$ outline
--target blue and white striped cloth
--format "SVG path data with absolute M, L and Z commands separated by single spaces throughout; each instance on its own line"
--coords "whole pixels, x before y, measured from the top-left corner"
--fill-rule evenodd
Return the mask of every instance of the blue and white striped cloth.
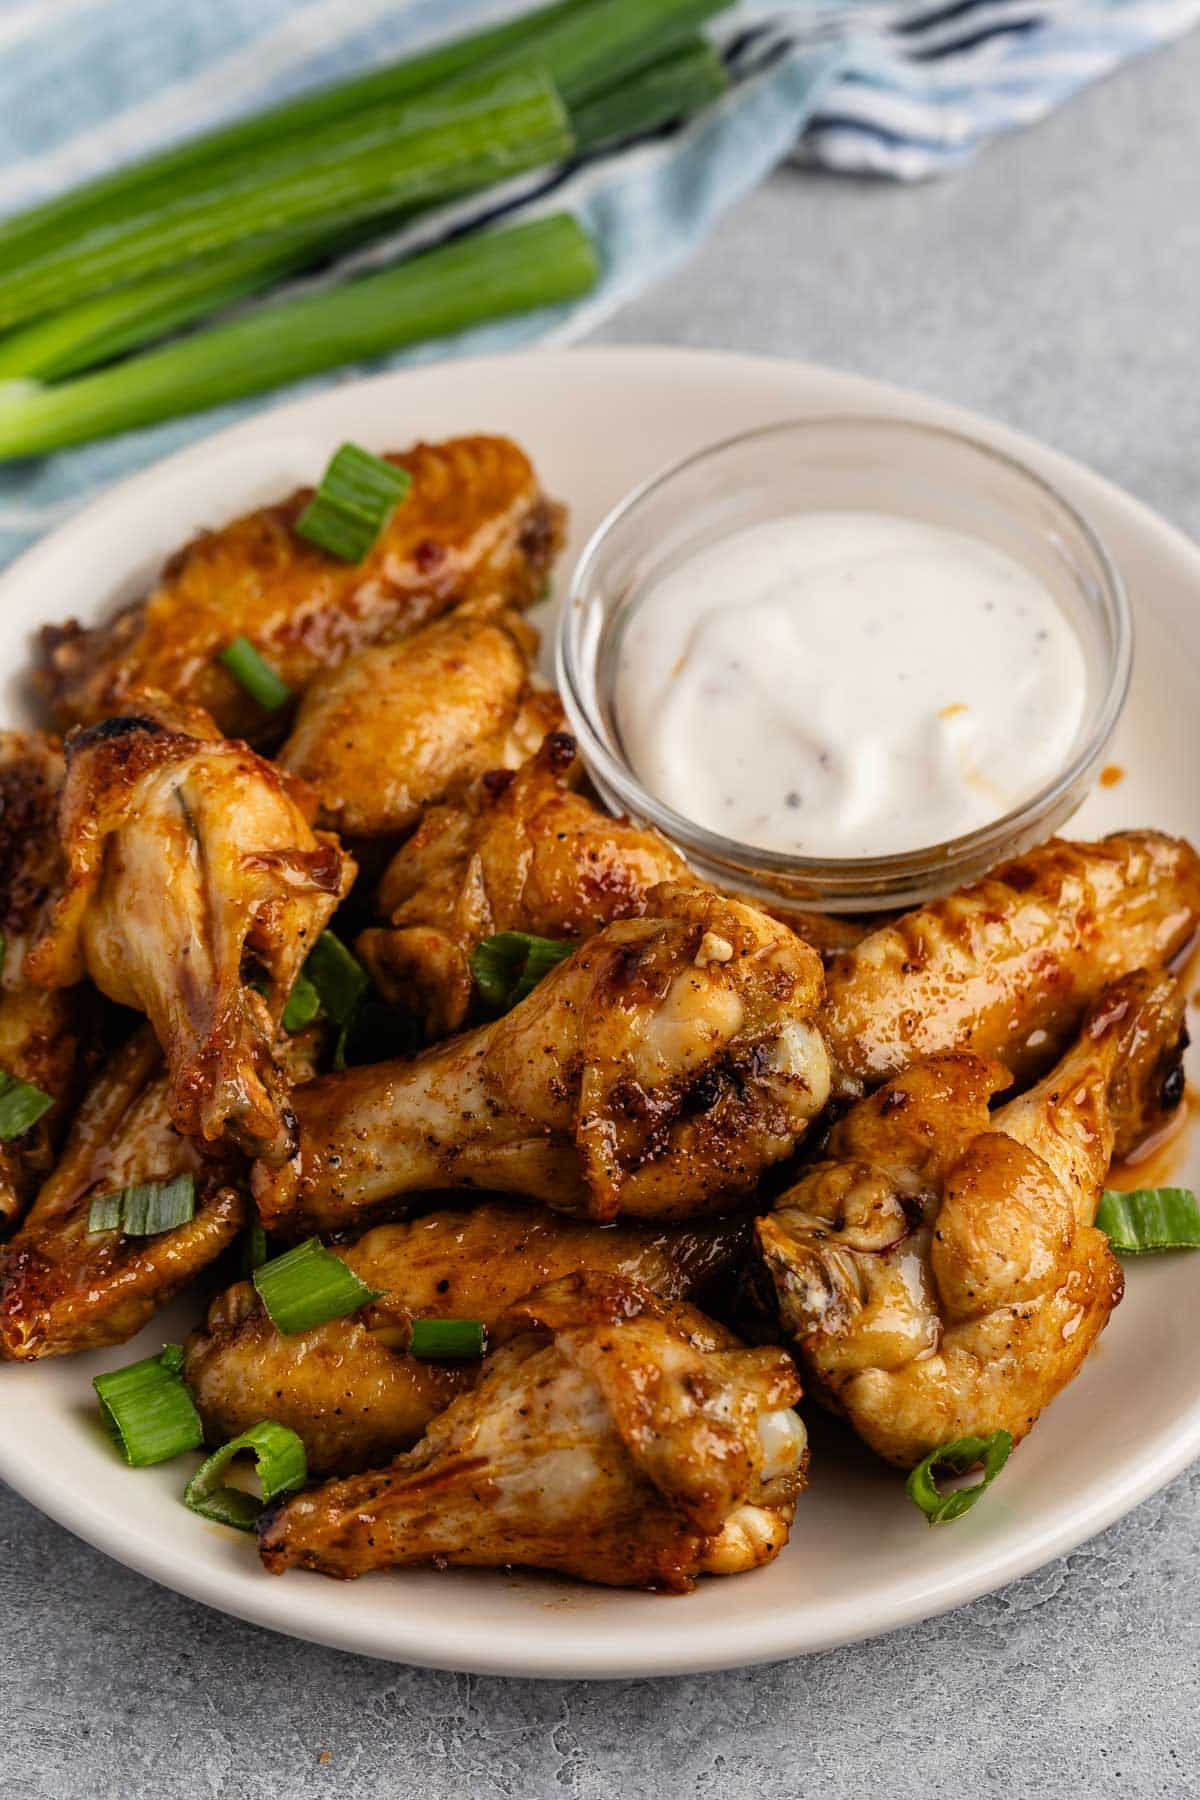
M 573 306 L 488 326 L 392 358 L 394 364 L 578 338 L 638 290 L 664 276 L 688 254 L 718 216 L 785 158 L 911 181 L 966 161 L 989 137 L 1036 121 L 1088 82 L 1200 22 L 1200 0 L 955 0 L 878 4 L 863 0 L 765 0 L 721 16 L 715 29 L 734 82 L 722 104 L 689 125 L 454 210 L 342 266 L 333 276 L 386 259 L 461 225 L 465 217 L 573 208 L 598 238 L 605 268 L 597 290 Z M 230 118 L 435 41 L 509 16 L 529 0 L 124 0 L 0 0 L 0 214 Z M 0 471 L 0 565 L 116 478 L 271 401 L 270 396 Z M 349 369 L 287 391 L 287 397 L 360 373 Z

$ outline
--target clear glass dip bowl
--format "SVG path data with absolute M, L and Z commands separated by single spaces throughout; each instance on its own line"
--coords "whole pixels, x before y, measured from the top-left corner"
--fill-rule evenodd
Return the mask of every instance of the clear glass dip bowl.
M 1122 710 L 1132 670 L 1132 629 L 1128 600 L 1107 552 L 1089 525 L 1052 487 L 1021 464 L 960 433 L 901 421 L 844 417 L 782 423 L 742 435 L 704 450 L 633 491 L 602 523 L 581 557 L 560 626 L 557 675 L 567 713 L 592 779 L 610 807 L 656 826 L 675 842 L 698 871 L 724 887 L 810 908 L 852 912 L 908 906 L 977 876 L 994 863 L 1050 836 L 1081 804 Z M 661 579 L 702 548 L 748 526 L 810 510 L 860 510 L 890 513 L 972 534 L 1006 552 L 1040 578 L 1073 624 L 1085 656 L 1087 688 L 1081 726 L 1062 769 L 1040 791 L 995 821 L 948 841 L 902 853 L 840 859 L 796 856 L 724 838 L 678 813 L 646 789 L 626 758 L 618 727 L 614 688 L 623 634 L 644 598 Z

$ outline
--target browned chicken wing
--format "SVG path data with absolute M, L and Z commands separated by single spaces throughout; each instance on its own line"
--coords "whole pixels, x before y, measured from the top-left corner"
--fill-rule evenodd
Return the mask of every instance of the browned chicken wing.
M 832 1132 L 826 1155 L 757 1224 L 759 1244 L 776 1292 L 780 1317 L 815 1388 L 882 1457 L 908 1468 L 949 1439 L 1007 1429 L 1018 1441 L 1077 1371 L 1122 1294 L 1122 1274 L 1105 1235 L 1092 1227 L 1116 1137 L 1160 1120 L 1181 1095 L 1182 994 L 1169 975 L 1135 973 L 1112 985 L 1097 1002 L 1078 1042 L 1040 1084 L 991 1115 L 987 1103 L 1010 1079 L 1008 1071 L 964 1051 L 916 1062 L 854 1107 Z
M 77 989 L 50 992 L 32 985 L 25 976 L 25 956 L 48 899 L 62 886 L 63 864 L 56 829 L 57 804 L 64 777 L 63 754 L 58 740 L 40 733 L 0 731 L 0 986 L 0 1071 L 28 1082 L 54 1098 L 56 1105 L 18 1138 L 0 1144 L 0 1234 L 17 1222 L 53 1163 L 54 1149 L 66 1125 L 70 1102 L 76 1091 L 82 1032 L 93 1022 L 87 994 Z
M 301 702 L 291 735 L 278 756 L 282 765 L 310 782 L 321 796 L 321 822 L 352 835 L 371 836 L 409 831 L 428 807 L 453 795 L 488 769 L 517 767 L 563 718 L 557 694 L 531 685 L 530 667 L 538 636 L 516 613 L 489 602 L 472 602 L 404 639 L 369 646 L 311 682 Z
M 1129 831 L 1090 844 L 1054 840 L 1000 866 L 979 881 L 903 917 L 868 937 L 829 968 L 824 1028 L 841 1090 L 852 1094 L 894 1075 L 915 1059 L 959 1048 L 997 1059 L 1023 1080 L 1046 1069 L 1078 1028 L 1083 1013 L 1105 984 L 1132 970 L 1162 968 L 1186 946 L 1200 925 L 1200 858 L 1188 843 L 1158 833 Z
M 382 1568 L 426 1563 L 483 1566 L 527 1565 L 610 1585 L 687 1591 L 703 1573 L 734 1573 L 769 1561 L 785 1543 L 805 1460 L 804 1428 L 791 1408 L 800 1395 L 793 1365 L 781 1350 L 745 1350 L 694 1312 L 663 1307 L 643 1286 L 614 1277 L 576 1276 L 533 1294 L 509 1314 L 510 1340 L 490 1357 L 477 1385 L 434 1419 L 421 1443 L 386 1469 L 328 1483 L 275 1507 L 259 1529 L 263 1561 L 274 1573 L 298 1565 L 343 1578 Z
M 18 1232 L 0 1251 L 0 1356 L 20 1360 L 72 1353 L 126 1341 L 233 1240 L 244 1221 L 245 1204 L 233 1182 L 228 1155 L 205 1153 L 195 1140 L 182 1137 L 171 1123 L 169 1085 L 153 1033 L 144 1025 L 92 1085 L 73 1123 L 60 1161 Z M 116 1230 L 88 1233 L 91 1201 L 136 1182 L 162 1181 L 191 1172 L 197 1187 L 195 1215 L 188 1223 L 156 1236 L 131 1238 Z
M 613 920 L 642 914 L 649 891 L 660 881 L 689 882 L 688 866 L 658 833 L 606 815 L 571 787 L 579 772 L 574 739 L 556 731 L 515 775 L 489 774 L 458 805 L 433 808 L 390 864 L 380 885 L 379 904 L 391 927 L 364 931 L 356 946 L 385 997 L 421 1017 L 431 1038 L 459 1029 L 467 1017 L 474 991 L 469 954 L 489 934 L 515 930 L 553 938 L 585 937 Z
M 745 1220 L 656 1225 L 629 1223 L 603 1228 L 528 1205 L 487 1200 L 471 1211 L 440 1211 L 411 1222 L 378 1226 L 353 1244 L 333 1249 L 381 1299 L 361 1312 L 288 1337 L 275 1329 L 250 1282 L 239 1282 L 213 1302 L 205 1328 L 191 1335 L 184 1369 L 211 1443 L 222 1443 L 267 1416 L 294 1429 L 304 1441 L 310 1473 L 344 1473 L 384 1463 L 417 1440 L 435 1415 L 477 1379 L 479 1364 L 426 1361 L 406 1354 L 414 1317 L 477 1318 L 490 1331 L 505 1312 L 531 1290 L 584 1268 L 638 1280 L 663 1299 L 685 1299 L 727 1269 L 747 1243 Z
M 395 1197 L 425 1190 L 479 1188 L 518 1193 L 604 1220 L 625 1216 L 683 1217 L 705 1210 L 731 1209 L 771 1164 L 786 1156 L 828 1097 L 828 1058 L 814 1022 L 823 986 L 818 956 L 774 920 L 703 888 L 667 884 L 651 891 L 646 918 L 617 922 L 583 944 L 506 1016 L 409 1061 L 381 1064 L 321 1078 L 295 1094 L 301 1151 L 285 1168 L 255 1167 L 255 1193 L 265 1223 L 295 1232 L 352 1228 Z
M 91 724 L 125 709 L 131 695 L 148 686 L 207 709 L 226 734 L 253 737 L 278 725 L 217 662 L 218 652 L 236 636 L 246 636 L 295 693 L 365 644 L 405 634 L 473 594 L 496 595 L 518 607 L 537 599 L 563 535 L 563 509 L 543 495 L 525 453 L 505 438 L 477 436 L 418 446 L 387 458 L 410 473 L 412 488 L 360 564 L 343 563 L 297 535 L 294 526 L 312 494 L 306 489 L 198 537 L 167 564 L 157 591 L 90 631 L 73 622 L 43 632 L 40 684 L 60 724 Z
M 67 744 L 68 771 L 58 816 L 68 873 L 66 891 L 53 909 L 49 927 L 25 960 L 29 977 L 48 987 L 67 986 L 88 975 L 109 998 L 147 1013 L 164 1050 L 171 1081 L 172 1116 L 180 1131 L 214 1141 L 225 1134 L 252 1154 L 283 1161 L 294 1147 L 287 1084 L 273 1051 L 274 1028 L 302 962 L 353 878 L 354 865 L 331 838 L 312 832 L 304 811 L 304 792 L 242 744 L 219 739 L 203 714 L 185 713 L 145 695 L 138 711 L 72 735 Z

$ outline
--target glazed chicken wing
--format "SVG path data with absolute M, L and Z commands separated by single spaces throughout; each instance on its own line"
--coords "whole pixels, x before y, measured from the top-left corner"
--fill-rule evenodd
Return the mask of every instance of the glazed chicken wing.
M 403 635 L 474 594 L 497 596 L 517 607 L 537 599 L 562 538 L 564 510 L 543 495 L 526 455 L 506 438 L 477 436 L 418 446 L 389 458 L 411 476 L 411 489 L 361 564 L 342 562 L 297 535 L 294 526 L 312 494 L 308 489 L 200 536 L 168 562 L 156 591 L 92 630 L 72 622 L 43 632 L 40 684 L 60 724 L 91 724 L 125 709 L 132 694 L 148 686 L 208 710 L 225 734 L 254 737 L 279 725 L 217 662 L 218 652 L 239 634 L 248 638 L 294 692 L 365 644 Z
M 45 905 L 61 885 L 64 870 L 56 830 L 57 803 L 65 772 L 59 740 L 37 733 L 0 731 L 0 934 L 0 1071 L 34 1085 L 57 1103 L 20 1137 L 0 1144 L 0 1234 L 18 1221 L 44 1176 L 49 1172 L 77 1083 L 81 1033 L 91 1021 L 92 1008 L 83 990 L 47 991 L 32 985 L 25 974 L 25 957 Z
M 747 1243 L 747 1224 L 740 1220 L 657 1225 L 629 1223 L 603 1228 L 526 1205 L 488 1200 L 469 1212 L 440 1211 L 407 1223 L 377 1226 L 353 1244 L 333 1249 L 381 1299 L 361 1312 L 288 1337 L 276 1330 L 250 1282 L 239 1282 L 212 1303 L 205 1328 L 188 1339 L 185 1373 L 211 1442 L 218 1445 L 267 1416 L 294 1429 L 304 1441 L 310 1473 L 345 1473 L 385 1462 L 418 1439 L 436 1414 L 477 1379 L 478 1364 L 431 1361 L 406 1355 L 413 1318 L 477 1318 L 490 1331 L 505 1312 L 531 1290 L 585 1268 L 638 1280 L 662 1299 L 685 1299 L 729 1267 Z
M 434 808 L 389 865 L 379 889 L 379 909 L 390 918 L 390 927 L 365 931 L 356 945 L 381 991 L 392 1003 L 420 1015 L 431 1038 L 460 1029 L 474 996 L 469 954 L 488 935 L 515 930 L 552 938 L 584 937 L 612 921 L 643 913 L 650 889 L 660 882 L 692 880 L 684 861 L 657 832 L 606 816 L 570 785 L 578 772 L 574 739 L 556 731 L 515 775 L 488 774 L 459 805 Z
M 284 1168 L 255 1167 L 255 1193 L 265 1224 L 295 1233 L 353 1228 L 391 1199 L 423 1190 L 481 1188 L 518 1193 L 605 1221 L 617 1216 L 676 1217 L 734 1206 L 770 1165 L 787 1155 L 828 1096 L 828 1059 L 814 1020 L 823 987 L 818 957 L 776 921 L 703 888 L 665 885 L 651 891 L 646 918 L 613 923 L 561 963 L 508 1015 L 407 1062 L 385 1063 L 319 1079 L 295 1095 L 300 1128 L 300 1154 Z
M 1011 1080 L 1007 1071 L 964 1051 L 916 1062 L 854 1107 L 831 1133 L 826 1159 L 809 1170 L 757 1226 L 760 1249 L 774 1285 L 780 1317 L 815 1388 L 882 1457 L 908 1468 L 949 1439 L 1007 1429 L 1018 1441 L 1079 1368 L 1122 1294 L 1122 1273 L 1104 1235 L 1092 1226 L 1115 1142 L 1160 1121 L 1183 1093 L 1177 1071 L 1183 1038 L 1183 996 L 1171 976 L 1138 972 L 1112 985 L 1097 1002 L 1077 1043 L 1039 1085 L 992 1114 L 987 1102 Z
M 998 867 L 973 885 L 928 904 L 869 936 L 829 968 L 824 1026 L 840 1091 L 854 1094 L 897 1073 L 915 1059 L 959 1048 L 999 1060 L 1021 1079 L 1038 1074 L 1061 1052 L 1102 987 L 1129 971 L 1164 967 L 1192 939 L 1200 922 L 1200 858 L 1187 842 L 1150 831 L 1129 831 L 1089 844 L 1054 840 Z
M 409 831 L 426 808 L 453 795 L 488 769 L 517 767 L 563 718 L 556 694 L 531 686 L 530 667 L 538 636 L 515 612 L 484 602 L 465 605 L 405 639 L 369 646 L 313 681 L 301 701 L 292 731 L 278 758 L 282 765 L 310 782 L 321 796 L 321 822 L 357 837 Z
M 43 1187 L 22 1227 L 0 1251 L 0 1356 L 21 1361 L 72 1353 L 126 1341 L 236 1237 L 246 1212 L 227 1153 L 208 1154 L 192 1139 L 182 1137 L 171 1123 L 169 1085 L 153 1033 L 144 1025 L 113 1059 L 84 1098 L 55 1171 Z M 164 1181 L 191 1172 L 196 1182 L 196 1210 L 190 1222 L 154 1237 L 126 1237 L 119 1231 L 88 1232 L 91 1201 L 136 1182 Z
M 219 739 L 203 714 L 183 714 L 160 700 L 144 697 L 139 710 L 75 734 L 67 742 L 68 772 L 58 815 L 68 872 L 66 890 L 25 964 L 31 978 L 48 987 L 66 986 L 88 975 L 109 998 L 147 1013 L 163 1048 L 171 1081 L 171 1113 L 179 1130 L 214 1142 L 224 1134 L 252 1154 L 282 1161 L 294 1147 L 287 1085 L 272 1049 L 276 1024 L 302 961 L 353 879 L 353 865 L 332 839 L 311 831 L 301 791 L 243 744 Z
M 664 1308 L 636 1282 L 580 1275 L 535 1293 L 509 1314 L 510 1340 L 490 1357 L 476 1386 L 434 1419 L 421 1443 L 387 1467 L 296 1495 L 272 1510 L 259 1527 L 262 1560 L 273 1573 L 298 1565 L 345 1579 L 374 1569 L 427 1563 L 484 1566 L 528 1565 L 609 1585 L 687 1591 L 703 1573 L 734 1573 L 770 1561 L 785 1542 L 806 1459 L 804 1429 L 792 1408 L 800 1393 L 793 1366 L 781 1350 L 744 1350 L 698 1315 Z

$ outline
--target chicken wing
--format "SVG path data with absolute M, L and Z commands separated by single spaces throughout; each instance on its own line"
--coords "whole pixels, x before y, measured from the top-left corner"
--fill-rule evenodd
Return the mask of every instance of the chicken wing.
M 25 975 L 25 955 L 46 903 L 62 884 L 63 868 L 56 830 L 57 803 L 64 776 L 63 752 L 58 740 L 39 733 L 0 731 L 0 1020 L 0 1070 L 28 1082 L 54 1098 L 56 1104 L 19 1138 L 0 1144 L 0 1234 L 17 1222 L 50 1167 L 76 1090 L 81 1036 L 93 1010 L 85 991 L 73 989 L 50 992 L 32 985 Z
M 485 1566 L 528 1565 L 609 1585 L 688 1591 L 703 1573 L 734 1573 L 772 1560 L 786 1540 L 806 1457 L 805 1431 L 792 1407 L 800 1394 L 793 1366 L 782 1351 L 743 1349 L 697 1314 L 665 1309 L 644 1287 L 617 1277 L 575 1276 L 532 1295 L 509 1314 L 510 1341 L 490 1357 L 477 1385 L 434 1419 L 421 1443 L 388 1467 L 300 1493 L 272 1509 L 259 1527 L 262 1560 L 273 1573 L 298 1566 L 345 1578 L 380 1568 L 428 1563 Z
M 1156 833 L 1130 831 L 1089 844 L 1054 840 L 996 868 L 980 881 L 906 915 L 868 937 L 829 968 L 824 1026 L 840 1091 L 853 1094 L 896 1074 L 916 1058 L 962 1048 L 1001 1061 L 1021 1080 L 1039 1074 L 1060 1054 L 1103 985 L 1132 970 L 1162 968 L 1186 946 L 1200 925 L 1200 858 L 1188 843 Z
M 300 788 L 242 744 L 219 739 L 204 714 L 184 713 L 158 698 L 143 697 L 140 710 L 72 735 L 67 742 L 67 775 L 59 810 L 59 830 L 67 864 L 67 887 L 25 963 L 30 978 L 47 987 L 67 986 L 88 975 L 109 998 L 147 1013 L 165 1053 L 171 1084 L 172 1117 L 180 1130 L 213 1142 L 225 1134 L 249 1152 L 282 1161 L 294 1147 L 287 1085 L 272 1050 L 275 1025 L 304 958 L 353 879 L 354 866 L 331 838 L 310 830 Z
M 254 1190 L 265 1224 L 292 1232 L 353 1228 L 396 1197 L 424 1190 L 480 1188 L 521 1194 L 606 1221 L 616 1216 L 675 1217 L 732 1207 L 794 1144 L 828 1097 L 828 1058 L 814 1021 L 823 989 L 819 958 L 776 921 L 703 888 L 666 884 L 651 891 L 646 918 L 617 922 L 583 944 L 506 1016 L 407 1062 L 386 1063 L 317 1079 L 294 1096 L 300 1125 L 300 1154 L 284 1168 L 256 1165 Z
M 756 1225 L 760 1249 L 773 1282 L 780 1315 L 815 1388 L 883 1458 L 908 1468 L 949 1439 L 1006 1429 L 1019 1440 L 1077 1371 L 1123 1292 L 1121 1268 L 1093 1222 L 1116 1139 L 1161 1118 L 1182 1095 L 1176 1071 L 1183 1038 L 1183 996 L 1169 975 L 1137 972 L 1104 990 L 1075 1045 L 1040 1085 L 990 1115 L 987 1102 L 1011 1078 L 1003 1067 L 962 1051 L 917 1062 L 857 1104 L 832 1131 L 826 1155 Z
M 431 1039 L 461 1028 L 474 996 L 469 954 L 484 938 L 497 932 L 520 931 L 553 938 L 585 937 L 616 919 L 642 914 L 649 890 L 661 881 L 690 882 L 686 863 L 658 833 L 606 815 L 571 787 L 579 772 L 574 739 L 555 731 L 514 775 L 489 774 L 457 805 L 434 808 L 388 866 L 377 899 L 391 926 L 362 932 L 356 945 L 381 991 L 393 1003 L 421 1017 Z
M 245 1204 L 234 1183 L 228 1155 L 207 1153 L 192 1139 L 182 1137 L 171 1123 L 169 1085 L 153 1033 L 145 1025 L 119 1051 L 88 1092 L 73 1123 L 59 1165 L 43 1187 L 21 1228 L 0 1251 L 0 1356 L 21 1361 L 72 1353 L 126 1341 L 235 1238 L 245 1219 Z M 165 1180 L 191 1172 L 197 1187 L 196 1211 L 190 1222 L 154 1237 L 131 1238 L 116 1230 L 88 1232 L 91 1201 L 133 1183 Z
M 563 719 L 557 694 L 531 686 L 530 667 L 538 636 L 516 613 L 489 602 L 471 602 L 404 639 L 369 646 L 313 681 L 301 701 L 291 735 L 278 756 L 282 765 L 310 782 L 321 796 L 321 823 L 356 836 L 374 836 L 409 831 L 427 807 L 456 793 L 488 769 L 517 767 Z
M 225 734 L 252 737 L 278 727 L 278 716 L 266 713 L 217 661 L 218 652 L 236 636 L 246 636 L 294 692 L 362 646 L 409 632 L 473 594 L 497 595 L 516 607 L 537 599 L 563 536 L 564 510 L 541 492 L 529 460 L 505 438 L 478 436 L 425 445 L 387 458 L 410 473 L 412 487 L 361 564 L 343 563 L 297 535 L 293 527 L 312 494 L 308 488 L 197 538 L 168 562 L 156 591 L 92 630 L 73 622 L 43 631 L 39 683 L 60 724 L 91 724 L 125 709 L 132 694 L 147 686 L 208 709 Z
M 479 1364 L 422 1360 L 406 1354 L 414 1317 L 477 1318 L 490 1331 L 505 1312 L 531 1290 L 584 1268 L 638 1280 L 665 1300 L 685 1299 L 727 1270 L 746 1246 L 749 1230 L 744 1220 L 657 1225 L 630 1223 L 603 1228 L 527 1205 L 488 1201 L 469 1212 L 442 1210 L 408 1223 L 377 1226 L 356 1242 L 333 1249 L 381 1299 L 361 1312 L 288 1337 L 276 1331 L 250 1282 L 239 1282 L 212 1303 L 205 1327 L 188 1339 L 185 1372 L 211 1443 L 222 1443 L 267 1416 L 294 1429 L 305 1442 L 310 1473 L 345 1473 L 384 1463 L 417 1440 L 437 1413 L 476 1380 Z

